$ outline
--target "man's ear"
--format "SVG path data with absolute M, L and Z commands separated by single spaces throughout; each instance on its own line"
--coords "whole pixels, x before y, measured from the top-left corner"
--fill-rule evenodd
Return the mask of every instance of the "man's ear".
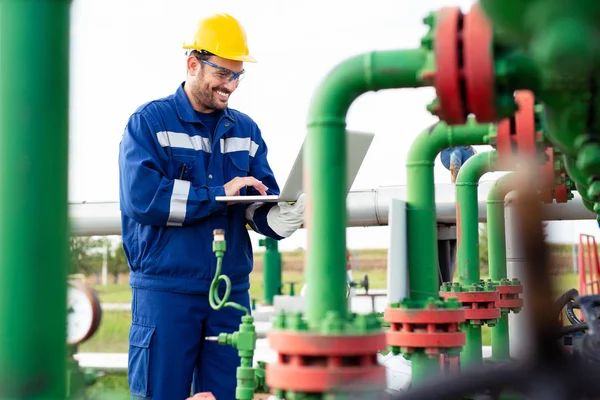
M 200 62 L 199 61 L 195 56 L 191 55 L 187 57 L 187 72 L 189 76 L 195 76 L 199 73 L 201 66 Z

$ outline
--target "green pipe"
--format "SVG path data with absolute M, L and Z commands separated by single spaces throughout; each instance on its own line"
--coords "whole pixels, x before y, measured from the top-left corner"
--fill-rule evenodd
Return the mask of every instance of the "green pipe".
M 487 207 L 488 239 L 488 256 L 490 279 L 496 282 L 507 278 L 506 257 L 505 216 L 505 198 L 508 193 L 514 186 L 515 173 L 510 173 L 499 178 L 488 192 Z M 498 322 L 491 332 L 492 356 L 493 360 L 507 360 L 510 356 L 508 315 L 503 312 Z
M 266 250 L 264 254 L 263 263 L 264 289 L 264 303 L 271 306 L 273 303 L 274 296 L 281 294 L 282 280 L 282 272 L 281 255 L 278 249 L 278 241 L 271 238 L 266 237 L 263 239 L 259 240 L 259 245 L 264 246 Z
M 419 134 L 413 142 L 408 152 L 407 159 L 407 228 L 411 233 L 408 238 L 409 285 L 411 300 L 423 303 L 429 299 L 439 297 L 437 233 L 434 182 L 434 161 L 439 152 L 448 147 L 470 145 L 487 144 L 490 131 L 493 125 L 480 125 L 475 123 L 474 119 L 470 118 L 465 125 L 455 126 L 449 126 L 442 122 L 436 124 Z M 420 353 L 416 353 L 411 356 L 411 360 L 413 368 L 412 377 L 413 384 L 424 382 L 440 372 L 439 357 L 430 357 Z
M 479 153 L 468 159 L 459 171 L 455 185 L 456 189 L 458 241 L 457 258 L 459 282 L 464 285 L 478 284 L 480 280 L 479 249 L 479 223 L 478 200 L 478 186 L 480 178 L 486 173 L 496 170 L 497 156 L 496 151 Z
M 458 173 L 456 185 L 458 242 L 457 257 L 459 283 L 465 286 L 477 285 L 480 281 L 479 242 L 478 182 L 485 173 L 496 171 L 498 156 L 496 151 L 489 151 L 477 154 L 467 160 Z M 468 367 L 482 362 L 482 345 L 481 326 L 469 324 L 465 324 L 462 328 L 466 333 L 466 343 L 461 352 L 461 366 Z
M 510 32 L 510 38 L 523 48 L 527 48 L 538 65 L 546 70 L 547 74 L 572 78 L 583 81 L 593 72 L 599 61 L 598 47 L 595 41 L 599 33 L 597 21 L 600 16 L 600 4 L 594 0 L 574 0 L 566 2 L 562 0 L 532 0 L 528 1 L 516 0 L 497 1 L 493 0 L 478 0 L 490 20 L 495 27 L 505 32 Z
M 426 52 L 420 49 L 410 50 L 372 52 L 350 58 L 333 69 L 319 86 L 313 99 L 309 111 L 306 142 L 305 161 L 307 168 L 305 183 L 308 200 L 305 219 L 309 231 L 307 249 L 306 270 L 307 284 L 309 288 L 306 298 L 306 318 L 311 328 L 318 328 L 328 313 L 346 320 L 348 303 L 346 296 L 346 172 L 346 115 L 353 101 L 363 93 L 392 88 L 416 88 L 422 85 L 418 75 L 426 60 Z
M 565 155 L 563 155 L 563 163 L 565 171 L 570 178 L 575 184 L 576 189 L 581 195 L 584 206 L 589 210 L 595 213 L 597 212 L 594 209 L 595 200 L 589 197 L 588 190 L 589 190 L 588 181 L 581 171 L 577 168 L 576 164 L 576 160 Z
M 0 161 L 0 182 L 2 186 L 0 197 L 0 313 L 0 374 L 2 399 L 64 399 L 66 395 L 66 305 L 68 253 L 68 186 L 69 54 L 70 0 L 38 1 L 0 0 Z M 29 55 L 42 62 L 36 65 Z

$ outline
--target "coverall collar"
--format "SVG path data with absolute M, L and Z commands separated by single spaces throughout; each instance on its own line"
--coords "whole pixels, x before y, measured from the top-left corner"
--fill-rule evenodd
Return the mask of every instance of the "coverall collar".
M 189 123 L 196 123 L 201 122 L 191 104 L 191 103 L 184 90 L 185 80 L 179 86 L 175 94 L 175 102 L 178 116 L 182 120 Z M 223 111 L 223 116 L 231 120 L 232 122 L 236 120 L 233 114 L 228 107 Z

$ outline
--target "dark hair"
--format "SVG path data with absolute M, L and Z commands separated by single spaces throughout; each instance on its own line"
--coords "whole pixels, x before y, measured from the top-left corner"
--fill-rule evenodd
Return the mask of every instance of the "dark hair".
M 195 57 L 199 60 L 202 61 L 208 61 L 209 58 L 215 54 L 209 52 L 205 50 L 203 50 L 199 51 L 194 49 L 188 54 Z

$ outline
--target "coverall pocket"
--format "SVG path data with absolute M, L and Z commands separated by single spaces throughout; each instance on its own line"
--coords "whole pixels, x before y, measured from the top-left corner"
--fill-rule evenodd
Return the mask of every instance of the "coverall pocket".
M 229 154 L 229 158 L 231 162 L 231 168 L 234 175 L 239 176 L 247 176 L 250 169 L 250 161 L 249 156 L 247 152 L 233 152 Z
M 226 170 L 225 168 L 226 182 L 237 177 L 246 177 L 250 175 L 250 163 L 249 156 L 247 152 L 234 152 L 228 153 L 229 157 L 229 160 L 226 160 Z M 240 195 L 246 195 L 248 187 L 244 187 L 240 189 Z
M 150 389 L 150 344 L 156 328 L 155 326 L 144 325 L 136 323 L 132 323 L 129 336 L 129 345 L 128 380 L 131 393 L 138 396 L 147 397 L 151 396 Z
M 155 244 L 155 248 L 153 254 L 152 252 L 152 257 L 156 259 L 160 256 L 162 252 L 166 247 L 172 237 L 174 233 L 175 228 L 169 227 L 157 227 L 157 235 L 158 237 Z

